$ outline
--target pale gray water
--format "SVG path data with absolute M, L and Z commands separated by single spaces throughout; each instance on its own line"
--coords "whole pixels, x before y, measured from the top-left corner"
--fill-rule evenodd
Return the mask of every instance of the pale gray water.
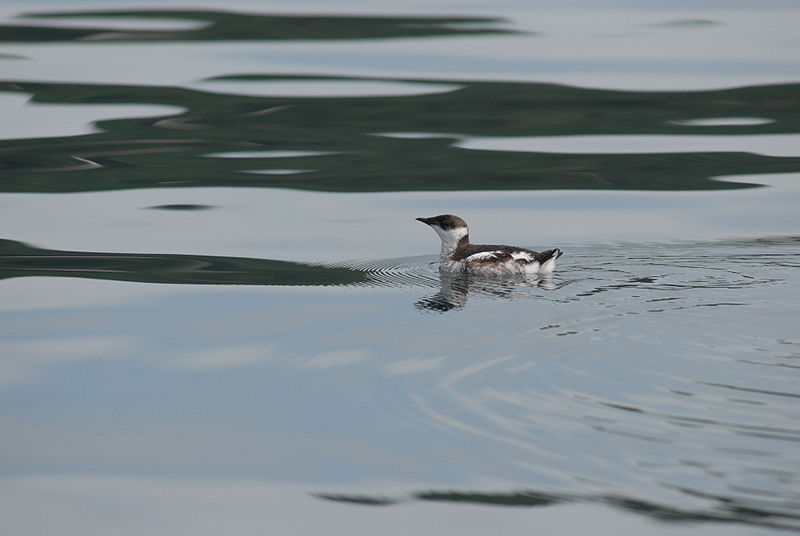
M 439 277 L 432 257 L 352 263 L 370 275 L 367 283 L 343 287 L 150 288 L 132 283 L 63 279 L 44 284 L 50 300 L 29 311 L 3 314 L 5 406 L 15 411 L 4 418 L 4 429 L 15 439 L 2 445 L 7 475 L 39 474 L 146 475 L 174 478 L 284 480 L 307 483 L 307 492 L 401 501 L 428 491 L 543 494 L 551 500 L 574 502 L 637 499 L 679 518 L 704 517 L 793 526 L 798 469 L 795 372 L 799 341 L 790 326 L 797 314 L 800 238 L 779 238 L 690 243 L 573 246 L 550 285 Z M 10 280 L 4 285 L 19 296 L 34 293 L 43 279 Z M 43 338 L 39 326 L 51 326 Z
M 90 16 L 93 9 L 145 10 L 139 3 L 13 2 L 0 6 L 0 165 L 0 524 L 3 534 L 393 534 L 580 533 L 736 535 L 777 534 L 800 528 L 798 396 L 800 249 L 796 6 L 790 3 L 676 3 L 668 8 L 625 2 L 603 5 L 423 3 L 336 6 L 335 15 L 485 16 L 493 20 L 275 20 L 263 14 L 333 13 L 326 2 L 236 2 L 221 12 L 196 13 L 202 2 L 167 2 L 173 13 Z M 542 280 L 494 280 L 441 276 L 437 269 L 438 238 L 414 217 L 458 213 L 470 222 L 473 241 L 565 250 L 554 277 Z M 76 17 L 17 18 L 21 12 L 59 10 Z

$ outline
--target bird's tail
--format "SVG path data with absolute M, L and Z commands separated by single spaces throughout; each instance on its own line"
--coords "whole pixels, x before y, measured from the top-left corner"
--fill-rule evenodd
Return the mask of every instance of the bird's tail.
M 544 251 L 537 255 L 537 259 L 540 263 L 539 273 L 552 273 L 556 264 L 556 260 L 564 253 L 558 247 L 550 250 Z

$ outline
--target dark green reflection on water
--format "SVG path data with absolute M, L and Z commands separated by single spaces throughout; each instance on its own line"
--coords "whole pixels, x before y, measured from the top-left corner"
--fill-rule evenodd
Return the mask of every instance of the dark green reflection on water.
M 198 28 L 167 30 L 122 30 L 112 27 L 104 28 L 102 19 L 98 21 L 95 28 L 65 28 L 31 25 L 0 25 L 0 41 L 23 42 L 106 41 L 157 41 L 292 40 L 327 40 L 392 38 L 504 33 L 516 33 L 510 30 L 494 27 L 503 19 L 471 17 L 383 17 L 302 15 L 276 15 L 219 11 L 165 10 L 75 11 L 71 12 L 33 13 L 25 16 L 34 20 L 38 17 L 61 19 L 68 22 L 70 18 L 135 19 L 160 21 L 165 19 L 200 23 Z
M 16 241 L 0 239 L 0 279 L 29 276 L 70 277 L 151 283 L 188 284 L 307 285 L 343 285 L 365 282 L 368 275 L 364 272 L 343 267 L 330 267 L 278 260 L 211 256 L 166 254 L 91 253 L 40 249 Z
M 0 141 L 0 192 L 71 192 L 153 187 L 202 186 L 255 186 L 343 192 L 517 189 L 608 189 L 675 190 L 738 188 L 744 185 L 710 180 L 720 176 L 800 171 L 800 157 L 772 157 L 749 153 L 705 152 L 666 154 L 561 154 L 471 150 L 454 147 L 452 138 L 401 139 L 375 135 L 390 132 L 448 133 L 467 136 L 541 136 L 587 134 L 767 134 L 800 132 L 799 84 L 791 84 L 692 92 L 633 92 L 581 89 L 547 84 L 458 81 L 456 91 L 429 95 L 382 97 L 259 97 L 210 93 L 177 87 L 8 82 L 0 84 L 0 90 L 32 95 L 34 102 L 84 105 L 129 103 L 179 106 L 186 112 L 166 117 L 106 120 L 97 125 L 104 131 L 88 135 Z M 775 119 L 770 124 L 714 127 L 675 125 L 669 121 L 705 117 L 744 117 Z M 323 155 L 233 158 L 208 157 L 220 153 L 244 151 L 320 151 Z M 323 77 L 242 76 L 226 80 L 331 80 Z M 294 174 L 258 174 L 251 171 L 287 170 L 304 170 Z
M 460 88 L 445 93 L 384 97 L 262 97 L 216 93 L 159 85 L 110 85 L 0 81 L 0 91 L 29 94 L 34 102 L 68 105 L 115 104 L 177 105 L 184 113 L 156 118 L 118 119 L 99 122 L 102 133 L 0 142 L 0 192 L 64 192 L 177 186 L 258 186 L 341 192 L 514 189 L 608 189 L 675 190 L 738 188 L 745 186 L 710 180 L 722 176 L 800 171 L 800 159 L 727 152 L 706 152 L 667 154 L 564 154 L 466 150 L 454 146 L 454 136 L 543 136 L 589 134 L 767 134 L 800 132 L 799 84 L 791 84 L 696 92 L 635 92 L 581 89 L 548 84 L 450 80 Z M 28 14 L 58 20 L 99 17 L 95 28 L 0 25 L 0 42 L 80 42 L 88 54 L 95 54 L 101 41 L 156 43 L 184 41 L 257 40 L 261 41 L 413 38 L 515 33 L 497 26 L 505 21 L 496 18 L 426 17 L 291 16 L 192 10 L 127 10 Z M 272 81 L 360 81 L 377 79 L 283 76 L 271 73 L 218 77 L 206 83 L 262 83 Z M 102 21 L 110 18 L 134 18 L 143 22 L 171 20 L 200 23 L 195 28 L 120 30 Z M 692 126 L 673 122 L 712 117 L 752 117 L 772 120 L 766 124 L 726 126 Z M 230 158 L 208 158 L 215 153 L 255 151 L 321 151 L 327 154 L 313 156 Z M 399 139 L 375 135 L 388 132 L 449 134 L 453 137 Z M 379 79 L 383 82 L 427 82 L 423 80 Z
M 718 504 L 718 508 L 700 509 L 684 509 L 671 507 L 644 500 L 615 495 L 585 495 L 562 493 L 551 493 L 534 490 L 522 490 L 511 492 L 488 492 L 445 490 L 438 491 L 431 490 L 414 493 L 407 497 L 400 498 L 381 496 L 319 493 L 315 495 L 321 499 L 367 506 L 389 506 L 408 500 L 445 503 L 467 503 L 496 506 L 517 507 L 540 507 L 568 503 L 586 502 L 604 504 L 618 509 L 645 516 L 664 522 L 711 522 L 734 523 L 796 531 L 800 518 L 791 514 L 771 511 L 766 508 L 756 507 L 728 497 L 704 496 Z M 696 495 L 692 490 L 684 490 L 687 494 Z

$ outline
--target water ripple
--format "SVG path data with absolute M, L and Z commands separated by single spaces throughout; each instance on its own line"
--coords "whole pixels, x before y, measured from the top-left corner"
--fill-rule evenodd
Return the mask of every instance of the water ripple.
M 439 281 L 438 264 L 431 255 L 399 258 L 351 261 L 333 264 L 332 266 L 348 268 L 364 272 L 368 277 L 368 284 L 376 287 L 431 288 L 437 286 Z
M 448 332 L 439 323 L 437 337 L 447 342 L 450 358 L 426 373 L 431 387 L 410 396 L 432 429 L 447 430 L 471 445 L 489 443 L 506 453 L 510 476 L 537 483 L 549 482 L 552 487 L 532 486 L 531 493 L 556 498 L 570 489 L 594 490 L 579 500 L 608 500 L 620 508 L 642 495 L 653 500 L 640 508 L 676 519 L 703 519 L 795 528 L 800 506 L 795 484 L 800 478 L 800 459 L 794 446 L 799 440 L 796 379 L 790 376 L 800 352 L 800 345 L 773 316 L 777 310 L 791 315 L 799 298 L 795 266 L 800 258 L 800 241 L 796 236 L 768 239 L 666 244 L 628 244 L 570 247 L 553 279 L 552 293 L 538 285 L 439 276 L 439 292 L 417 301 L 417 308 L 441 311 L 462 310 Z M 453 491 L 453 500 L 516 504 L 507 493 L 494 494 Z M 433 343 L 419 358 L 439 356 L 442 350 Z M 435 264 L 426 265 L 426 282 L 436 282 Z M 404 278 L 422 269 L 408 261 Z
M 320 372 L 335 368 L 365 371 L 371 366 L 401 386 L 380 418 L 414 427 L 422 444 L 434 434 L 444 444 L 423 455 L 423 462 L 463 476 L 484 470 L 536 495 L 604 501 L 624 509 L 639 497 L 648 498 L 639 508 L 677 519 L 702 519 L 760 524 L 790 524 L 800 510 L 796 490 L 800 467 L 796 377 L 800 341 L 774 315 L 795 315 L 800 297 L 796 271 L 800 255 L 800 237 L 778 237 L 769 239 L 708 242 L 570 246 L 552 279 L 489 279 L 440 274 L 435 256 L 361 260 L 319 265 L 262 259 L 193 256 L 62 252 L 40 249 L 9 241 L 0 242 L 0 277 L 41 276 L 78 277 L 162 283 L 335 286 L 345 298 L 356 287 L 367 302 L 319 312 L 319 356 L 281 359 L 284 334 L 269 333 L 270 364 Z M 220 362 L 252 363 L 264 358 L 262 344 L 237 341 L 231 348 L 201 352 L 197 366 L 215 366 Z M 512 492 L 483 492 L 474 501 L 516 501 Z M 353 315 L 324 336 L 332 314 Z M 290 291 L 283 289 L 282 313 L 292 305 Z M 452 500 L 468 500 L 469 492 L 455 491 Z M 307 324 L 294 335 L 307 337 Z M 264 330 L 259 314 L 258 334 Z

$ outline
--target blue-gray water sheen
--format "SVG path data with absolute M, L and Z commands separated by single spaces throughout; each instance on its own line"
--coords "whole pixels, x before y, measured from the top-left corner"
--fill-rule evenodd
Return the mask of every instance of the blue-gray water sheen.
M 559 534 L 594 533 L 599 525 L 616 534 L 777 534 L 800 530 L 800 331 L 800 110 L 797 7 L 790 3 L 680 3 L 661 9 L 619 1 L 606 6 L 449 3 L 444 11 L 417 1 L 404 7 L 283 3 L 170 1 L 155 10 L 121 0 L 99 9 L 49 1 L 0 7 L 0 427 L 0 525 L 7 534 L 400 534 L 529 533 L 534 526 Z M 438 272 L 438 237 L 414 218 L 450 212 L 468 220 L 473 241 L 565 250 L 554 275 L 491 279 Z

